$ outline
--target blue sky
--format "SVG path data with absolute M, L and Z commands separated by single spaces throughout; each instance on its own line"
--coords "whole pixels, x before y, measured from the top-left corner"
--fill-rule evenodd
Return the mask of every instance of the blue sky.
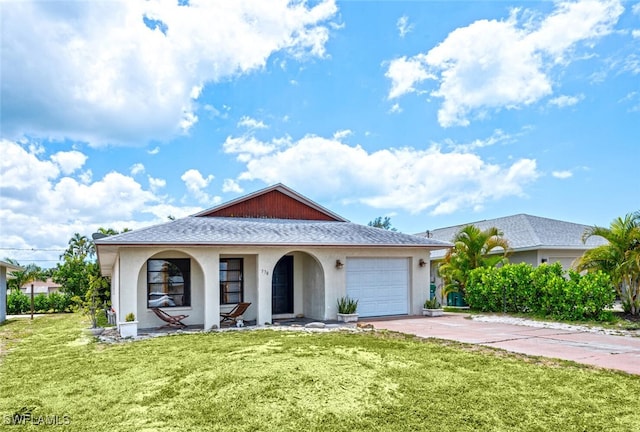
M 524 213 L 594 225 L 608 225 L 613 218 L 640 209 L 636 176 L 640 160 L 640 3 L 613 1 L 524 2 L 496 1 L 354 1 L 342 2 L 234 1 L 148 1 L 119 2 L 1 1 L 2 45 L 0 167 L 0 256 L 52 267 L 74 232 L 89 235 L 99 227 L 136 228 L 188 215 L 280 181 L 352 221 L 364 224 L 378 216 L 390 216 L 394 227 L 408 233 L 519 213 Z

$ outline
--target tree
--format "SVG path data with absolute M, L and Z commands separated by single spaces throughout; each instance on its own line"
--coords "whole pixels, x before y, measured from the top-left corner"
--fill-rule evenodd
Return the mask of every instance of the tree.
M 106 236 L 110 236 L 115 235 L 119 233 L 118 231 L 112 228 L 108 228 L 100 227 L 99 229 L 98 227 L 98 232 Z
M 109 284 L 106 278 L 101 277 L 100 275 L 90 274 L 89 277 L 89 287 L 85 295 L 83 306 L 85 311 L 89 316 L 91 320 L 92 328 L 97 328 L 97 311 L 101 304 L 101 298 L 104 292 L 108 290 Z
M 95 246 L 93 242 L 87 237 L 76 232 L 73 237 L 68 241 L 68 247 L 64 253 L 60 258 L 79 258 L 83 260 L 95 256 Z
M 100 287 L 93 292 L 98 295 L 98 299 L 101 303 L 109 301 L 108 281 L 101 276 L 99 266 L 92 258 L 95 256 L 95 246 L 94 241 L 85 236 L 75 232 L 73 237 L 69 240 L 67 249 L 60 257 L 65 261 L 61 264 L 58 264 L 54 273 L 53 280 L 63 286 L 62 291 L 74 298 L 75 302 L 83 306 L 87 300 L 87 293 L 90 289 L 92 280 L 94 280 L 94 287 Z M 101 227 L 97 231 L 108 236 L 120 233 L 112 228 L 105 228 Z M 125 228 L 124 232 L 129 230 Z
M 368 223 L 368 226 L 379 228 L 392 231 L 397 231 L 396 228 L 393 228 L 390 221 L 390 217 L 378 217 Z
M 22 266 L 15 260 L 7 258 L 6 261 L 16 266 L 23 267 L 25 270 L 18 270 L 10 272 L 12 278 L 7 281 L 8 288 L 14 291 L 25 285 L 35 281 L 42 281 L 46 279 L 44 271 L 38 266 L 34 264 L 29 264 L 26 266 Z
M 450 292 L 459 292 L 464 296 L 469 274 L 473 269 L 481 267 L 493 267 L 499 264 L 508 262 L 507 255 L 509 251 L 509 245 L 507 240 L 503 238 L 503 233 L 494 227 L 485 230 L 481 230 L 473 225 L 467 225 L 460 230 L 453 239 L 454 247 L 450 249 L 445 256 L 444 261 L 439 267 L 439 272 L 445 281 L 443 296 Z M 496 253 L 501 249 L 502 253 Z
M 581 271 L 594 272 L 600 270 L 609 275 L 623 304 L 624 311 L 635 315 L 640 315 L 640 211 L 614 219 L 611 223 L 609 228 L 594 226 L 586 229 L 583 235 L 583 243 L 593 236 L 603 237 L 609 243 L 586 251 L 577 263 L 577 269 Z
M 99 270 L 97 264 L 88 262 L 78 257 L 74 257 L 66 256 L 62 264 L 57 265 L 53 280 L 62 285 L 62 291 L 72 297 L 78 296 L 83 299 L 88 288 L 90 274 L 96 274 Z

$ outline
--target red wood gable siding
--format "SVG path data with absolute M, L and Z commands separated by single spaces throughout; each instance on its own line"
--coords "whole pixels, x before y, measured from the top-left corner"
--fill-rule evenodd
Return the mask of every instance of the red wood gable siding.
M 205 217 L 226 217 L 249 218 L 286 219 L 331 221 L 336 221 L 338 220 L 280 192 L 274 190 L 238 203 L 204 214 L 199 215 Z

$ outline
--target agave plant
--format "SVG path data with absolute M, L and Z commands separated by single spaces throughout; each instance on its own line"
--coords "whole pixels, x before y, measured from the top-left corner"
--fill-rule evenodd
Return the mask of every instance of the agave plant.
M 347 296 L 339 298 L 337 303 L 338 305 L 338 313 L 343 314 L 352 314 L 356 313 L 358 303 L 358 299 L 352 299 Z
M 425 310 L 426 309 L 439 309 L 441 306 L 436 297 L 431 298 L 433 299 L 429 299 L 425 301 L 423 306 Z

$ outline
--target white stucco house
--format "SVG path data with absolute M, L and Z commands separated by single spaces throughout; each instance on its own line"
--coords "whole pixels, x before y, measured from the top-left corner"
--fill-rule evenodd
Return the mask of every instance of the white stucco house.
M 404 234 L 352 223 L 282 184 L 278 184 L 185 218 L 96 240 L 96 250 L 102 274 L 111 277 L 112 304 L 120 322 L 130 311 L 135 314 L 141 328 L 155 327 L 163 324 L 150 309 L 159 306 L 170 314 L 190 315 L 183 321 L 190 325 L 201 325 L 206 329 L 218 325 L 221 311 L 230 311 L 239 301 L 252 303 L 245 316 L 245 320 L 256 320 L 258 325 L 271 323 L 273 319 L 300 316 L 321 320 L 336 319 L 338 298 L 348 295 L 359 300 L 358 312 L 361 317 L 420 314 L 423 302 L 429 295 L 430 252 L 450 246 L 447 242 Z
M 0 261 L 0 323 L 4 322 L 6 319 L 7 289 L 7 273 L 13 271 L 20 271 L 24 269 L 14 265 L 10 263 L 4 261 Z
M 508 257 L 510 263 L 528 263 L 536 267 L 543 263 L 551 263 L 560 262 L 564 269 L 569 269 L 577 258 L 581 257 L 586 250 L 608 243 L 605 239 L 597 236 L 590 237 L 585 244 L 581 241 L 585 230 L 590 226 L 569 222 L 524 214 L 518 214 L 510 216 L 467 223 L 459 225 L 431 230 L 416 234 L 419 237 L 451 242 L 460 229 L 468 225 L 473 225 L 482 230 L 495 227 L 502 231 L 505 239 L 509 241 L 511 252 Z M 447 250 L 433 251 L 431 255 L 431 274 L 432 282 L 438 286 L 438 296 L 442 282 L 437 273 L 437 267 L 442 262 Z

